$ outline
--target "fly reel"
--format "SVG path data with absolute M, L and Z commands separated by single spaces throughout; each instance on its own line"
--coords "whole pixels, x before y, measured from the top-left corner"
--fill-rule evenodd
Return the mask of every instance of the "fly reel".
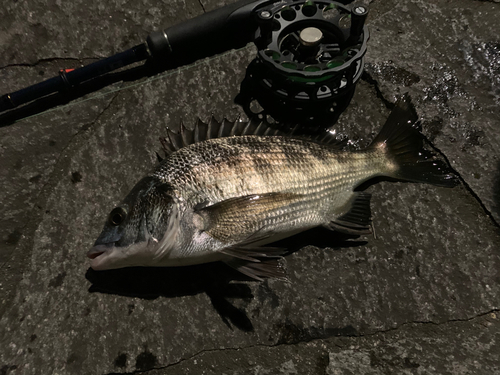
M 368 10 L 365 6 L 357 5 L 351 7 L 329 1 L 298 1 L 286 4 L 278 3 L 258 10 L 256 15 L 259 23 L 255 42 L 259 50 L 256 58 L 249 66 L 239 94 L 235 101 L 242 106 L 249 117 L 257 115 L 270 121 L 274 120 L 279 123 L 303 124 L 310 130 L 332 125 L 349 103 L 353 95 L 355 86 L 362 74 L 367 42 L 369 35 L 365 22 Z

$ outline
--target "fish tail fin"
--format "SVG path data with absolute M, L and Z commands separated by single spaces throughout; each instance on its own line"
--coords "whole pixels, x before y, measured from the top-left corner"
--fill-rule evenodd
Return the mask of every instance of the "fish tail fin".
M 435 158 L 435 155 L 429 151 L 424 149 L 424 138 L 420 131 L 420 126 L 417 115 L 408 95 L 405 95 L 397 101 L 395 106 L 382 129 L 370 145 L 369 150 L 382 149 L 387 156 L 388 162 L 392 165 L 391 172 L 386 176 L 402 180 L 416 182 L 426 183 L 438 186 L 449 187 L 456 186 L 459 182 L 456 175 L 446 162 Z

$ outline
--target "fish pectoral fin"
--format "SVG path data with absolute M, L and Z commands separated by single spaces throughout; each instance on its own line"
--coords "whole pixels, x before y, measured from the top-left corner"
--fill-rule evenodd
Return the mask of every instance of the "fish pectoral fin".
M 284 258 L 280 256 L 268 256 L 262 259 L 253 258 L 252 256 L 247 258 L 251 260 L 242 259 L 240 253 L 240 257 L 232 257 L 222 261 L 231 267 L 245 275 L 258 281 L 262 281 L 267 278 L 275 278 L 287 280 L 286 273 L 286 264 Z M 263 247 L 261 250 L 265 250 Z
M 345 208 L 345 213 L 324 226 L 329 229 L 348 234 L 357 235 L 368 234 L 372 234 L 371 225 L 371 213 L 370 204 L 371 194 L 363 192 L 356 192 L 346 205 Z
M 266 193 L 262 194 L 254 194 L 241 197 L 231 198 L 197 210 L 196 211 L 203 219 L 204 226 L 203 230 L 216 239 L 227 242 L 240 242 L 240 247 L 243 240 L 247 244 L 261 240 L 263 236 L 270 236 L 263 230 L 255 230 L 265 218 L 271 216 L 278 210 L 299 201 L 303 195 L 291 193 Z

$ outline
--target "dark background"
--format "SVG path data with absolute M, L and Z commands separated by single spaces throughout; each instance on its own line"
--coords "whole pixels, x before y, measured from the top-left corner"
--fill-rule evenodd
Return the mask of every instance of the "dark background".
M 381 127 L 397 95 L 408 91 L 423 122 L 423 131 L 435 149 L 459 173 L 462 184 L 452 190 L 417 184 L 384 182 L 370 187 L 376 235 L 353 240 L 319 229 L 298 236 L 287 244 L 299 250 L 287 257 L 290 283 L 272 279 L 262 283 L 249 282 L 222 264 L 204 265 L 182 269 L 131 269 L 100 273 L 89 271 L 86 253 L 99 233 L 108 212 L 154 164 L 166 126 L 177 127 L 182 119 L 188 126 L 211 116 L 233 119 L 244 113 L 232 102 L 256 49 L 252 46 L 148 79 L 112 85 L 75 102 L 0 128 L 0 374 L 98 374 L 143 372 L 158 374 L 495 374 L 500 366 L 499 280 L 500 160 L 500 37 L 498 31 L 500 4 L 491 1 L 371 0 L 368 25 L 371 33 L 366 60 L 366 72 L 359 83 L 353 101 L 334 128 L 363 148 Z M 74 68 L 137 45 L 151 32 L 224 5 L 223 1 L 174 1 L 20 0 L 5 2 L 0 11 L 0 94 L 13 91 L 55 75 L 60 68 Z

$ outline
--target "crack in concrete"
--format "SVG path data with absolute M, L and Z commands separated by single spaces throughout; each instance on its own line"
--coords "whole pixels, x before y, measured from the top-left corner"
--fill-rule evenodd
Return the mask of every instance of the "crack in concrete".
M 118 95 L 118 92 L 115 92 L 113 96 L 110 100 L 108 104 L 102 109 L 92 121 L 82 126 L 70 139 L 61 151 L 54 164 L 54 168 L 46 182 L 41 188 L 39 194 L 35 200 L 37 203 L 40 197 L 47 187 L 49 185 L 53 182 L 54 176 L 61 159 L 68 149 L 73 143 L 75 139 L 81 134 L 94 126 L 95 124 L 111 106 Z M 35 208 L 37 205 L 35 202 Z
M 390 109 L 391 111 L 394 107 L 394 103 L 393 103 L 386 99 L 382 93 L 381 89 L 380 89 L 378 81 L 368 72 L 364 70 L 361 77 L 362 80 L 373 86 L 376 92 L 376 96 L 382 101 L 386 108 Z
M 374 17 L 372 12 L 372 16 L 368 18 L 367 23 L 368 25 L 372 25 L 375 21 L 380 19 L 384 17 L 388 14 L 394 11 L 399 4 L 399 2 L 398 2 L 390 9 L 384 12 L 385 13 L 378 14 L 375 16 Z M 381 2 L 378 0 L 372 0 L 368 2 L 369 10 L 371 10 L 374 4 Z
M 30 213 L 36 208 L 40 209 L 44 208 L 38 203 L 41 197 L 45 192 L 45 190 L 49 184 L 50 185 L 53 179 L 57 169 L 57 167 L 61 159 L 76 137 L 93 126 L 111 106 L 118 94 L 117 91 L 103 110 L 96 116 L 94 120 L 89 123 L 82 126 L 70 139 L 64 147 L 60 152 L 54 164 L 53 169 L 46 181 L 42 186 L 39 191 L 39 193 L 35 199 L 35 202 L 33 206 L 30 211 Z M 13 256 L 14 251 L 10 258 L 0 266 L 0 272 L 5 265 L 9 263 Z M 29 221 L 21 228 L 22 232 L 30 223 Z
M 66 150 L 77 136 L 81 134 L 83 132 L 93 127 L 111 106 L 115 100 L 119 93 L 119 91 L 116 91 L 108 103 L 100 112 L 95 118 L 94 120 L 87 124 L 83 126 L 72 136 L 70 140 L 61 152 L 61 154 L 66 151 Z
M 66 145 L 61 151 L 54 165 L 54 169 L 47 181 L 42 187 L 41 190 L 42 192 L 46 187 L 52 180 L 54 176 L 53 176 L 61 159 L 67 150 L 73 143 L 75 138 L 81 134 L 94 126 L 95 124 L 111 106 L 118 94 L 117 91 L 110 100 L 108 104 L 102 109 L 92 121 L 82 126 L 71 138 Z M 38 196 L 37 199 L 38 201 Z
M 496 227 L 500 228 L 500 224 L 496 220 L 491 212 L 482 201 L 478 195 L 470 186 L 461 175 L 461 174 L 452 167 L 448 157 L 424 135 L 423 136 L 428 145 L 438 154 L 443 158 L 449 167 L 456 175 L 466 189 L 478 203 L 482 209 L 488 217 Z M 394 104 L 385 98 L 380 88 L 377 80 L 369 73 L 365 70 L 362 75 L 361 79 L 374 87 L 377 96 L 384 104 L 390 110 L 394 108 Z
M 260 344 L 251 345 L 244 347 L 213 349 L 204 349 L 186 358 L 182 358 L 179 360 L 165 366 L 155 367 L 145 370 L 136 370 L 131 372 L 111 373 L 105 375 L 117 375 L 142 374 L 157 370 L 162 370 L 174 367 L 184 362 L 189 361 L 203 354 L 224 351 L 237 351 L 255 348 L 273 348 L 283 346 L 291 346 L 299 344 L 332 339 L 337 338 L 342 336 L 331 335 L 333 336 L 313 338 L 292 343 L 282 343 L 270 345 Z M 481 318 L 485 317 L 491 314 L 500 312 L 500 309 L 495 308 L 486 312 L 480 313 L 468 318 L 460 319 L 451 319 L 443 322 L 425 321 L 414 321 L 402 323 L 396 327 L 353 336 L 348 336 L 356 338 L 369 337 L 396 331 L 401 329 L 406 326 L 428 325 L 441 326 L 454 323 L 466 323 Z M 340 349 L 344 349 L 345 347 L 336 343 L 331 343 Z
M 204 13 L 206 13 L 206 11 L 205 7 L 202 2 L 203 1 L 199 0 L 198 1 L 202 8 Z
M 60 162 L 70 146 L 74 143 L 75 138 L 87 130 L 92 128 L 95 124 L 111 106 L 119 92 L 116 92 L 107 105 L 97 115 L 94 119 L 79 129 L 70 139 L 60 152 L 46 181 L 40 189 L 39 192 L 34 201 L 35 202 L 31 208 L 27 210 L 26 218 L 32 218 L 27 220 L 25 224 L 21 229 L 22 233 L 24 233 L 26 229 L 31 227 L 30 233 L 34 233 L 41 220 L 42 211 L 52 188 L 55 183 L 56 176 Z M 13 275 L 3 274 L 4 285 L 11 284 L 18 284 L 15 279 L 23 276 L 21 271 L 20 273 Z M 12 252 L 7 260 L 0 265 L 0 272 L 2 272 L 7 264 L 12 263 L 13 258 L 18 252 L 15 248 Z M 12 298 L 15 293 L 15 288 L 11 290 L 13 295 L 8 295 L 9 291 L 4 299 L 6 300 Z M 0 319 L 5 312 L 4 307 L 9 304 L 4 303 L 0 312 Z M 30 241 L 34 241 L 32 237 Z M 24 254 L 24 256 L 28 256 L 28 254 Z
M 491 310 L 474 315 L 472 317 L 460 319 L 450 319 L 443 322 L 425 321 L 416 321 L 406 322 L 396 327 L 385 330 L 376 331 L 368 334 L 356 336 L 357 337 L 367 337 L 379 334 L 382 334 L 395 331 L 400 329 L 403 327 L 411 325 L 428 325 L 441 326 L 452 323 L 465 323 L 470 322 L 477 319 L 485 317 L 491 314 L 500 312 L 500 308 L 493 308 Z
M 466 181 L 459 172 L 452 168 L 449 160 L 447 156 L 438 148 L 433 144 L 424 136 L 425 139 L 435 152 L 439 154 L 453 171 L 456 175 L 462 184 L 469 193 L 475 199 L 482 209 L 488 218 L 491 220 L 492 224 L 498 228 L 500 228 L 500 223 L 498 223 L 491 212 L 482 201 L 478 195 Z

